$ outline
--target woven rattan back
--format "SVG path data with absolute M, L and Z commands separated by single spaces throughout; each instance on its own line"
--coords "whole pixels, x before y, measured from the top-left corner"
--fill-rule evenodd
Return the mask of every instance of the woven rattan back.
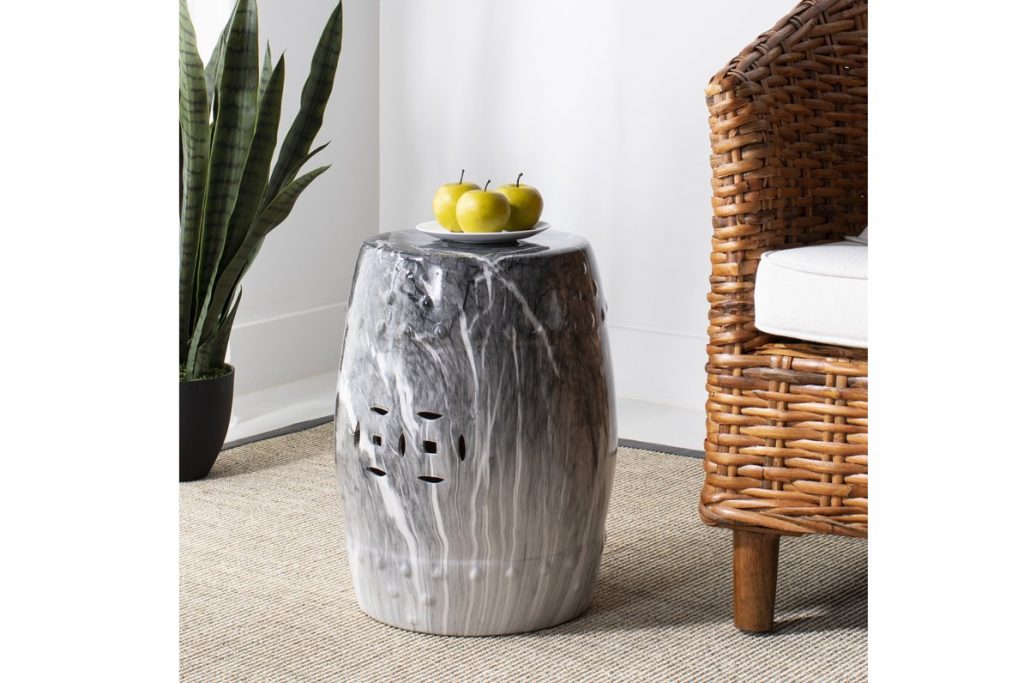
M 746 343 L 759 335 L 753 328 L 752 280 L 762 251 L 831 240 L 858 233 L 867 225 L 867 0 L 807 0 L 747 47 L 712 79 L 706 91 L 710 117 L 713 171 L 712 344 Z

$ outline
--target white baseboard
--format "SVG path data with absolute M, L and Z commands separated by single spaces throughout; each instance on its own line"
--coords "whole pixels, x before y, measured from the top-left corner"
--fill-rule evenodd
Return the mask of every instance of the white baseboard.
M 706 378 L 705 373 L 707 336 L 641 328 L 613 324 L 608 325 L 617 396 L 648 403 L 679 407 L 703 414 L 706 398 Z
M 289 314 L 239 324 L 233 329 L 228 359 L 236 368 L 235 391 L 231 421 L 226 440 L 230 442 L 328 415 L 333 412 L 336 376 L 347 307 L 345 303 L 338 303 Z
M 333 414 L 336 388 L 336 371 L 332 371 L 275 387 L 234 395 L 232 419 L 225 442 L 231 442 Z
M 236 367 L 235 396 L 242 396 L 283 386 L 325 373 L 332 373 L 337 370 L 347 307 L 347 303 L 335 303 L 288 314 L 239 324 L 233 328 L 229 350 L 229 362 Z
M 705 414 L 703 409 L 699 411 L 691 409 L 618 397 L 616 402 L 618 429 L 618 438 L 693 450 L 702 452 L 705 435 Z

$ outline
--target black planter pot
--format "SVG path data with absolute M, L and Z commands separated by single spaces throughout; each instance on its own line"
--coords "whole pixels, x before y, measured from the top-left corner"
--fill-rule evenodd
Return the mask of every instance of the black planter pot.
M 193 481 L 204 478 L 210 471 L 223 445 L 230 420 L 233 396 L 234 368 L 228 364 L 229 372 L 217 378 L 191 381 L 179 381 L 179 482 Z

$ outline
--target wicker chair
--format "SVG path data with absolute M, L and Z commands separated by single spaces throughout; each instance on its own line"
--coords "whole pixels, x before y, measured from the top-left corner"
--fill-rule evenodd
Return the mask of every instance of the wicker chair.
M 867 351 L 773 336 L 755 329 L 753 287 L 762 252 L 838 240 L 858 233 L 867 225 L 867 0 L 805 0 L 713 77 L 707 89 L 712 149 L 713 226 L 707 381 L 706 478 L 699 509 L 705 523 L 734 530 L 734 624 L 744 631 L 767 631 L 773 626 L 779 535 L 830 534 L 867 537 Z

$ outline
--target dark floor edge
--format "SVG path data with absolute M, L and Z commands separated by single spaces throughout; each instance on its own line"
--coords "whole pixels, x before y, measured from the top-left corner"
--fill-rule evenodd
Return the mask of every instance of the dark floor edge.
M 703 458 L 705 454 L 701 451 L 685 448 L 629 439 L 619 439 L 619 446 L 653 451 L 662 453 L 687 457 Z
M 319 426 L 332 421 L 334 416 L 330 415 L 324 417 L 308 420 L 263 433 L 228 442 L 224 445 L 223 450 L 227 450 L 259 441 L 282 436 Z M 619 439 L 619 446 L 633 448 L 687 457 L 704 458 L 704 453 L 696 450 L 630 439 Z
M 317 418 L 297 423 L 263 433 L 258 434 L 232 441 L 227 443 L 223 446 L 222 450 L 227 450 L 259 441 L 282 436 L 319 426 L 327 423 L 333 421 L 334 417 L 333 415 Z

